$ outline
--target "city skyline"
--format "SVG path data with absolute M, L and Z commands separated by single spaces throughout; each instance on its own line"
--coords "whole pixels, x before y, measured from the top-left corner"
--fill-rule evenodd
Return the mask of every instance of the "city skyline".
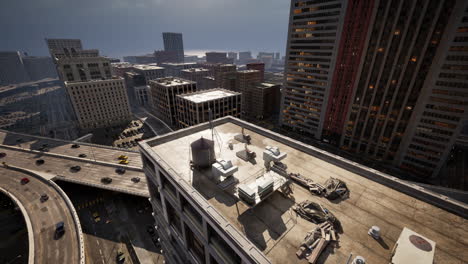
M 83 1 L 78 4 L 66 3 L 50 0 L 43 0 L 27 3 L 22 0 L 14 2 L 1 2 L 0 7 L 0 23 L 10 26 L 5 28 L 4 35 L 8 41 L 0 43 L 0 50 L 18 50 L 35 56 L 48 55 L 48 50 L 44 42 L 44 38 L 74 38 L 81 39 L 87 43 L 87 47 L 101 50 L 103 55 L 114 57 L 148 53 L 163 48 L 162 32 L 181 32 L 184 37 L 185 50 L 237 50 L 274 51 L 284 53 L 286 40 L 289 3 L 280 0 L 270 1 L 257 1 L 253 4 L 245 0 L 234 2 L 205 0 L 194 3 L 186 0 L 170 1 L 154 0 L 156 1 L 145 0 L 133 5 L 128 0 L 113 1 L 107 0 L 94 3 Z M 172 19 L 174 13 L 178 14 L 178 22 Z

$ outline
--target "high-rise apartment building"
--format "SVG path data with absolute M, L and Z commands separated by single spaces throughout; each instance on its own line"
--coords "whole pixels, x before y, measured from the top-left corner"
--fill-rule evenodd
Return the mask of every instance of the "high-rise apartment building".
M 466 36 L 468 3 L 462 0 L 380 1 L 375 0 L 357 1 L 292 1 L 288 38 L 285 86 L 282 102 L 281 122 L 284 126 L 332 143 L 347 151 L 392 165 L 423 178 L 435 176 L 449 153 L 467 115 L 467 95 L 462 90 L 467 84 L 466 72 L 467 40 Z
M 0 52 L 0 85 L 6 85 L 19 83 L 29 81 L 30 79 L 27 73 L 23 63 L 23 59 L 19 51 L 15 51 L 13 52 Z
M 209 76 L 209 70 L 204 68 L 189 68 L 191 69 L 187 69 L 181 70 L 181 78 L 184 79 L 196 82 L 198 90 L 201 90 L 202 88 L 202 82 L 203 78 Z
M 192 93 L 178 95 L 176 100 L 177 108 L 177 119 L 180 128 L 184 128 L 206 122 L 219 118 L 227 116 L 240 117 L 241 111 L 241 94 L 239 93 L 224 89 L 218 88 L 200 91 Z
M 45 39 L 47 45 L 51 56 L 53 58 L 55 57 L 55 53 L 58 52 L 62 53 L 65 50 L 71 51 L 72 49 L 76 51 L 84 49 L 83 48 L 83 47 L 80 39 Z
M 182 94 L 194 92 L 197 90 L 197 86 L 195 82 L 179 78 L 169 77 L 149 81 L 150 88 L 150 92 L 151 102 L 153 113 L 164 121 L 167 125 L 174 127 L 178 127 L 177 117 L 176 96 Z
M 163 36 L 164 48 L 165 51 L 175 51 L 176 53 L 176 60 L 175 62 L 183 63 L 184 61 L 184 49 L 183 42 L 182 33 L 181 33 L 162 32 Z
M 248 63 L 246 64 L 247 70 L 258 70 L 260 73 L 260 77 L 262 83 L 264 81 L 265 63 L 261 62 L 257 62 L 259 63 Z

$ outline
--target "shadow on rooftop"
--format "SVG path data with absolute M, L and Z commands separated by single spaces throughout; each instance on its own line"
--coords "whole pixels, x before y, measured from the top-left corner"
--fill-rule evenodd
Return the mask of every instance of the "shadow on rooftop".
M 294 221 L 294 216 L 290 212 L 290 208 L 294 205 L 294 201 L 285 197 L 278 192 L 276 192 L 255 207 L 246 211 L 237 218 L 243 227 L 245 235 L 262 251 L 269 247 L 268 243 L 277 243 L 275 241 L 281 238 L 281 237 L 288 229 L 286 225 L 288 221 Z M 263 233 L 267 231 L 268 235 Z M 266 241 L 265 237 L 269 237 Z M 287 219 L 285 223 L 284 219 Z

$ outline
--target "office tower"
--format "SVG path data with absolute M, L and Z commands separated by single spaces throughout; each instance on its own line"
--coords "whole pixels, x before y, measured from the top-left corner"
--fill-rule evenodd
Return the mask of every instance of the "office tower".
M 252 87 L 257 84 L 261 83 L 261 73 L 257 70 L 246 70 L 242 71 L 237 71 L 236 82 L 237 86 L 235 90 L 242 94 L 242 117 L 249 117 L 253 111 L 252 109 L 255 102 L 254 98 L 252 96 Z
M 193 62 L 189 62 L 185 63 L 164 63 L 160 65 L 165 68 L 165 71 L 166 77 L 180 77 L 181 75 L 181 71 L 185 69 L 196 68 L 198 67 L 198 64 Z
M 177 53 L 175 62 L 182 63 L 184 62 L 184 51 L 182 33 L 177 33 L 163 32 L 164 50 L 167 51 L 174 51 Z
M 228 52 L 227 54 L 227 58 L 230 59 L 232 59 L 233 62 L 232 63 L 236 62 L 238 58 L 238 53 L 236 52 Z
M 234 60 L 233 58 L 228 58 L 226 52 L 206 52 L 206 62 L 210 64 L 214 64 L 218 63 L 223 64 L 233 64 Z
M 207 77 L 203 77 L 200 84 L 200 89 L 198 90 L 204 90 L 211 89 L 216 87 L 216 81 L 214 77 L 210 76 L 205 76 Z
M 246 111 L 244 117 L 252 119 L 266 119 L 279 114 L 280 105 L 281 97 L 281 85 L 270 83 L 259 83 L 251 86 L 248 90 L 246 94 L 249 99 L 246 100 L 251 104 L 250 107 L 246 107 L 250 110 Z
M 176 63 L 178 60 L 178 52 L 174 50 L 169 51 L 161 50 L 156 50 L 155 52 L 154 50 L 155 63 L 159 64 L 166 63 L 171 63 L 169 62 Z
M 246 64 L 247 70 L 258 70 L 260 73 L 261 78 L 260 78 L 262 83 L 264 81 L 265 63 L 261 62 L 257 63 L 250 63 Z
M 200 91 L 192 93 L 178 95 L 176 99 L 178 122 L 180 128 L 184 128 L 206 122 L 219 118 L 227 116 L 240 117 L 241 103 L 241 94 L 239 93 L 224 89 L 218 88 Z
M 71 82 L 76 81 L 86 81 L 93 80 L 108 79 L 112 77 L 110 63 L 108 59 L 103 57 L 90 57 L 72 56 L 67 57 L 63 57 L 57 60 L 57 69 L 59 74 L 59 78 L 63 81 Z
M 437 243 L 431 254 L 415 246 L 404 248 L 404 252 L 426 253 L 429 257 L 428 263 L 465 263 L 468 259 L 465 248 L 464 237 L 456 234 L 464 233 L 463 226 L 449 223 L 465 223 L 466 206 L 416 186 L 319 149 L 303 144 L 289 138 L 232 117 L 225 117 L 140 142 L 140 151 L 149 191 L 157 235 L 160 239 L 162 252 L 166 263 L 260 263 L 310 263 L 305 259 L 299 259 L 296 254 L 302 245 L 307 232 L 314 230 L 317 225 L 302 218 L 291 211 L 291 207 L 302 201 L 309 200 L 321 204 L 322 210 L 331 213 L 338 219 L 341 232 L 336 238 L 340 247 L 329 244 L 320 255 L 318 263 L 346 263 L 352 251 L 357 253 L 373 263 L 389 263 L 393 254 L 400 250 L 392 251 L 405 227 L 410 227 L 419 232 L 417 245 L 430 245 L 423 237 L 428 236 Z M 346 182 L 351 194 L 357 195 L 357 202 L 337 199 L 331 202 L 310 192 L 305 188 L 285 178 L 278 169 L 268 169 L 271 147 L 277 147 L 278 155 L 281 159 L 277 164 L 285 165 L 286 173 L 299 173 L 307 179 L 323 181 L 330 176 Z M 386 245 L 384 249 L 379 243 L 367 235 L 369 228 L 379 222 Z M 256 159 L 245 159 L 245 152 L 256 153 Z M 250 145 L 244 144 L 247 133 L 250 139 Z M 318 237 L 327 237 L 318 230 Z M 402 263 L 413 263 L 411 258 Z M 274 185 L 264 189 L 266 183 Z
M 202 82 L 203 78 L 209 76 L 209 70 L 204 68 L 192 68 L 188 69 L 185 69 L 180 71 L 181 73 L 181 78 L 184 79 L 196 82 L 198 90 L 202 90 Z
M 210 76 L 214 77 L 215 83 L 215 87 L 220 87 L 226 89 L 232 90 L 236 90 L 235 80 L 236 76 L 237 69 L 236 65 L 230 64 L 212 64 L 206 63 L 202 65 L 204 69 L 205 68 L 209 70 L 209 72 Z
M 112 77 L 110 61 L 108 58 L 98 56 L 99 52 L 96 50 L 80 50 L 63 48 L 63 51 L 52 49 L 56 62 L 59 78 L 64 82 L 66 90 L 71 102 L 80 128 L 86 131 L 88 131 L 98 128 L 119 125 L 131 120 L 130 106 L 124 79 L 121 77 Z
M 246 51 L 244 52 L 239 52 L 239 63 L 241 64 L 245 64 L 247 61 L 252 59 L 252 55 L 250 51 Z
M 145 77 L 147 85 L 148 83 L 149 85 L 149 81 L 165 77 L 165 68 L 157 66 L 151 65 L 133 65 L 133 71 L 134 71 L 141 74 Z
M 150 88 L 150 92 L 151 102 L 153 113 L 164 121 L 167 125 L 174 127 L 178 126 L 177 118 L 176 95 L 194 92 L 197 90 L 196 82 L 186 80 L 179 78 L 167 77 L 162 79 L 153 80 L 149 82 Z
M 460 0 L 449 0 L 443 1 L 425 0 L 421 1 L 346 1 L 318 6 L 302 1 L 292 1 L 288 43 L 285 88 L 283 97 L 281 122 L 284 126 L 333 143 L 345 150 L 401 169 L 426 180 L 436 175 L 451 149 L 466 117 L 466 96 L 460 89 L 466 85 L 464 59 L 467 53 L 465 33 L 468 2 Z
M 60 52 L 61 53 L 65 50 L 71 51 L 72 49 L 77 51 L 83 49 L 82 44 L 80 39 L 45 39 L 50 54 L 52 58 L 54 58 L 56 52 Z
M 31 81 L 41 80 L 47 78 L 57 78 L 57 72 L 53 60 L 49 57 L 26 56 L 23 59 L 23 63 L 26 71 Z
M 124 123 L 128 121 L 132 118 L 128 99 L 125 86 L 124 79 L 120 77 L 114 77 L 101 80 L 75 81 L 65 81 L 65 86 L 70 97 L 80 128 L 86 130 L 90 130 L 103 127 L 107 127 Z
M 16 51 L 12 52 L 8 52 L 0 52 L 0 85 L 7 85 L 19 83 L 29 81 L 30 79 L 23 64 L 23 60 L 21 56 L 20 52 Z

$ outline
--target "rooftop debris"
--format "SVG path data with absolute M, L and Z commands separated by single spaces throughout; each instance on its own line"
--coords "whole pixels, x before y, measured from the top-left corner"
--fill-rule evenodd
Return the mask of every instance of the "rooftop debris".
M 323 196 L 330 200 L 334 200 L 345 197 L 349 194 L 349 190 L 346 185 L 346 183 L 338 179 L 331 177 L 326 181 L 323 185 L 318 183 L 314 183 L 313 180 L 306 178 L 298 173 L 289 173 L 289 177 L 302 186 L 308 189 L 312 193 L 316 195 Z
M 325 208 L 321 205 L 317 203 L 306 200 L 294 206 L 293 210 L 303 218 L 307 220 L 316 224 L 320 224 L 326 222 L 331 223 L 335 228 L 339 226 L 339 221 L 329 210 Z
M 337 233 L 334 228 L 332 222 L 326 221 L 320 224 L 313 230 L 307 234 L 300 246 L 296 254 L 298 258 L 307 258 L 308 262 L 312 264 L 316 263 L 320 255 L 329 243 L 338 241 L 338 237 Z

